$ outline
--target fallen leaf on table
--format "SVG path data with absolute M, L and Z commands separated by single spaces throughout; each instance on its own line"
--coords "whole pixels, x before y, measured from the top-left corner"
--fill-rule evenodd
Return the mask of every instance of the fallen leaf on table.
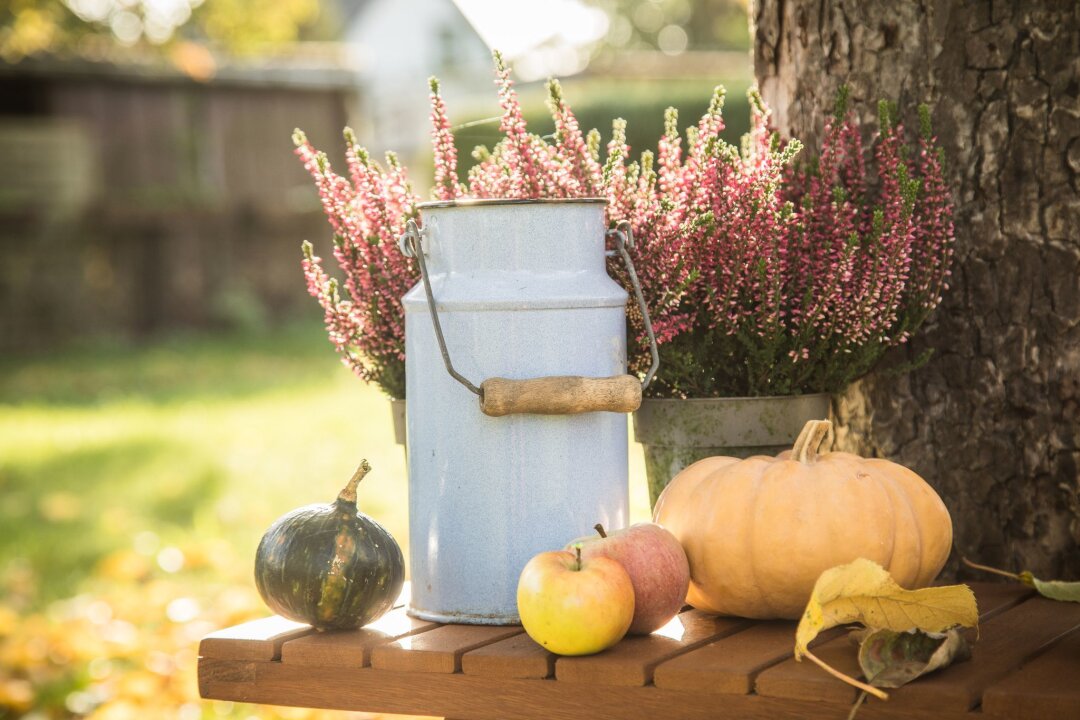
M 896 583 L 884 568 L 872 561 L 860 558 L 854 562 L 827 570 L 819 576 L 797 629 L 795 655 L 797 659 L 808 653 L 807 646 L 821 631 L 841 624 L 857 622 L 868 627 L 898 631 L 918 629 L 928 632 L 941 632 L 955 626 L 977 627 L 978 615 L 975 597 L 967 585 L 940 586 L 915 590 L 905 590 Z
M 1052 581 L 1046 581 L 1035 578 L 1029 571 L 1023 571 L 1019 573 L 1014 573 L 996 568 L 975 563 L 964 557 L 960 559 L 964 564 L 975 569 L 1000 575 L 1019 581 L 1033 588 L 1042 596 L 1052 600 L 1068 602 L 1080 602 L 1080 582 Z
M 970 657 L 970 648 L 965 638 L 955 628 L 943 633 L 928 633 L 918 630 L 899 632 L 885 629 L 857 631 L 851 634 L 859 641 L 859 664 L 867 681 L 875 687 L 898 688 L 919 677 Z
M 1080 582 L 1050 581 L 1043 581 L 1036 578 L 1029 572 L 1025 571 L 1019 574 L 1020 580 L 1033 588 L 1043 596 L 1053 600 L 1071 602 L 1080 602 Z
M 826 570 L 818 578 L 796 632 L 795 660 L 807 657 L 834 676 L 881 699 L 887 699 L 888 695 L 876 687 L 863 683 L 832 668 L 812 654 L 807 646 L 821 631 L 842 624 L 858 622 L 869 628 L 901 632 L 914 629 L 926 632 L 940 633 L 957 626 L 976 627 L 978 620 L 977 605 L 971 589 L 965 585 L 942 586 L 907 591 L 896 583 L 885 569 L 873 561 L 861 558 L 851 563 Z

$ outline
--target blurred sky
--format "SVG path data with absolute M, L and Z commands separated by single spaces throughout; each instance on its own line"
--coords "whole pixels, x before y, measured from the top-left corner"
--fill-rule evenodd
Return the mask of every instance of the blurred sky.
M 504 49 L 505 54 L 515 55 L 549 39 L 557 37 L 571 44 L 580 45 L 598 40 L 608 29 L 608 18 L 602 10 L 587 5 L 577 0 L 478 0 L 454 0 L 486 42 Z

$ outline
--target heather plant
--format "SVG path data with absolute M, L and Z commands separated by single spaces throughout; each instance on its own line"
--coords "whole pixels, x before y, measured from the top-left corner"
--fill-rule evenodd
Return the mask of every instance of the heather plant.
M 756 90 L 750 90 L 751 128 L 738 148 L 722 139 L 725 91 L 718 87 L 704 116 L 681 136 L 676 111 L 669 108 L 657 149 L 632 158 L 624 121 L 616 119 L 602 157 L 600 133 L 582 131 L 556 80 L 547 83 L 554 133 L 548 139 L 528 131 L 508 67 L 496 51 L 494 55 L 503 139 L 492 148 L 477 147 L 465 183 L 460 182 L 452 127 L 437 79 L 430 79 L 435 199 L 448 202 L 465 197 L 519 199 L 605 197 L 609 226 L 632 229 L 632 254 L 661 352 L 661 368 L 648 392 L 659 397 L 761 396 L 837 391 L 870 370 L 890 347 L 906 342 L 940 301 L 949 276 L 953 234 L 952 207 L 925 107 L 920 108 L 920 137 L 915 147 L 908 144 L 893 105 L 879 106 L 880 126 L 866 148 L 861 130 L 842 92 L 816 155 L 797 164 L 802 147 L 798 140 L 781 138 L 770 128 L 770 111 Z M 418 205 L 399 163 L 389 155 L 386 170 L 374 163 L 347 130 L 350 180 L 333 174 L 326 159 L 298 135 L 298 152 L 315 179 L 335 236 L 335 255 L 346 276 L 346 299 L 306 244 L 304 266 L 310 292 L 323 304 L 330 338 L 348 365 L 398 398 L 404 395 L 403 328 L 399 298 L 417 279 L 416 271 L 397 250 L 396 241 Z M 643 320 L 635 302 L 627 305 L 631 371 L 643 372 L 649 362 Z M 613 257 L 608 272 L 629 286 L 624 266 Z
M 651 153 L 643 154 L 641 164 L 605 173 L 610 222 L 629 221 L 637 241 L 633 252 L 661 347 L 662 364 L 650 393 L 662 397 L 762 396 L 836 391 L 869 371 L 889 348 L 907 341 L 939 302 L 948 280 L 953 238 L 952 207 L 925 107 L 920 108 L 921 132 L 917 147 L 908 146 L 891 104 L 879 106 L 880 126 L 867 155 L 859 128 L 842 92 L 835 114 L 827 121 L 819 154 L 796 168 L 793 163 L 802 147 L 796 140 L 782 141 L 769 127 L 769 110 L 755 91 L 751 90 L 751 129 L 739 149 L 721 140 L 723 91 L 718 88 L 708 112 L 687 134 L 687 151 L 683 156 L 675 112 L 669 112 L 653 175 Z M 648 362 L 641 319 L 631 312 L 631 366 L 639 370 Z M 615 155 L 628 157 L 626 148 L 615 148 Z
M 398 249 L 397 243 L 409 219 L 415 217 L 419 197 L 414 193 L 405 169 L 393 153 L 387 153 L 385 167 L 372 159 L 366 149 L 358 144 L 352 130 L 345 128 L 347 178 L 334 172 L 325 154 L 314 149 L 301 130 L 294 133 L 296 152 L 315 181 L 324 211 L 333 230 L 334 255 L 344 275 L 344 296 L 338 279 L 329 277 L 310 242 L 304 241 L 302 265 L 309 293 L 322 305 L 329 338 L 345 364 L 362 379 L 377 383 L 390 397 L 405 398 L 404 320 L 399 299 L 420 278 L 415 266 Z

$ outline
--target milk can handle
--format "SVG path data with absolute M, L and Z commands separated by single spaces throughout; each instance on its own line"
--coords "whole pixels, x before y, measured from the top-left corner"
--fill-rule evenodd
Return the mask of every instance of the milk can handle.
M 614 240 L 616 251 L 623 259 L 642 315 L 651 350 L 651 365 L 640 385 L 635 377 L 626 375 L 603 378 L 588 378 L 576 376 L 556 376 L 524 380 L 489 378 L 478 387 L 454 369 L 446 344 L 431 287 L 422 245 L 421 231 L 414 220 L 410 219 L 399 243 L 403 253 L 417 259 L 435 333 L 447 371 L 456 380 L 480 398 L 481 410 L 491 416 L 526 413 L 549 414 L 572 414 L 597 411 L 632 412 L 640 405 L 642 391 L 649 385 L 659 366 L 659 353 L 649 314 L 632 260 L 627 249 L 633 242 L 631 227 L 628 221 L 619 222 L 616 229 L 607 230 L 606 235 Z

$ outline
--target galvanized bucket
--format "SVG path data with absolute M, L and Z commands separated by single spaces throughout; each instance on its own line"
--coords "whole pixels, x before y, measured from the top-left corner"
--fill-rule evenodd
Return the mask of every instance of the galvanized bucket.
M 611 235 L 626 262 L 626 230 L 606 231 L 603 199 L 554 201 L 478 200 L 421 204 L 422 230 L 412 223 L 402 240 L 402 250 L 417 258 L 423 279 L 403 297 L 406 320 L 407 413 L 410 533 L 411 615 L 432 621 L 480 624 L 517 624 L 516 587 L 521 569 L 534 554 L 558 548 L 600 522 L 613 527 L 625 526 L 628 512 L 627 423 L 624 414 L 639 406 L 642 384 L 626 373 L 625 306 L 627 294 L 605 271 L 605 239 Z
M 829 418 L 831 397 L 828 393 L 789 396 L 671 399 L 647 398 L 633 416 L 635 439 L 643 445 L 651 508 L 673 477 L 690 464 L 707 457 L 720 456 L 744 458 L 756 455 L 776 455 L 785 450 L 789 450 L 807 421 Z

